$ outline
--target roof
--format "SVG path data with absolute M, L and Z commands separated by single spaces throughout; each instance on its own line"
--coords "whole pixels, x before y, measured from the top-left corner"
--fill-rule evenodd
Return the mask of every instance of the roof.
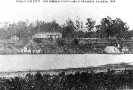
M 38 33 L 33 36 L 33 38 L 46 38 L 46 36 L 51 35 L 58 35 L 62 36 L 62 34 L 58 32 L 40 32 L 42 33 Z
M 104 50 L 104 52 L 112 54 L 110 53 L 120 53 L 120 51 L 114 46 L 107 46 Z

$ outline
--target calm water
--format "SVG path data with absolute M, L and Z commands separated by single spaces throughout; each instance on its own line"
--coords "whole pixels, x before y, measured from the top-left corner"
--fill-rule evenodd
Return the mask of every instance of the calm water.
M 37 69 L 40 70 L 57 69 L 71 68 L 82 67 L 95 66 L 109 64 L 113 63 L 126 62 L 133 62 L 133 54 L 115 54 L 117 55 L 111 54 L 75 54 L 71 55 L 65 54 L 67 55 L 61 55 L 57 54 L 57 55 L 46 54 L 44 55 L 0 55 L 0 71 L 16 71 Z

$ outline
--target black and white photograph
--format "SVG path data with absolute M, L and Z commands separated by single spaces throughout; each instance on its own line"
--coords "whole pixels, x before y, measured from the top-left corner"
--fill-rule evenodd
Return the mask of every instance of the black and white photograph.
M 1 0 L 0 3 L 0 90 L 133 90 L 133 14 L 132 10 L 133 6 L 133 0 Z

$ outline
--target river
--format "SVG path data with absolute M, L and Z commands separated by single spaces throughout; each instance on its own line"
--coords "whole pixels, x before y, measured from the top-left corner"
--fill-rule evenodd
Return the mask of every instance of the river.
M 95 66 L 109 64 L 124 62 L 133 62 L 133 54 L 64 54 L 44 54 L 42 55 L 0 55 L 0 72 L 13 71 L 33 70 L 41 70 L 58 69 L 73 68 L 84 67 Z

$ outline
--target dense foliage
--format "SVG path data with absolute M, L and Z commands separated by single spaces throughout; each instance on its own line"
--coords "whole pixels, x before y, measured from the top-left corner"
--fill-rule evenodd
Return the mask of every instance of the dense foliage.
M 33 23 L 29 23 L 28 20 L 26 22 L 22 21 L 18 21 L 20 22 L 10 24 L 10 22 L 7 26 L 6 22 L 4 26 L 0 28 L 0 37 L 1 39 L 5 39 L 10 38 L 15 35 L 19 37 L 20 39 L 23 38 L 27 38 L 32 37 L 35 33 L 42 32 L 58 32 L 62 33 L 62 37 L 65 38 L 71 39 L 72 38 L 104 38 L 115 37 L 119 39 L 124 38 L 130 38 L 132 35 L 129 30 L 128 24 L 123 21 L 119 18 L 112 19 L 111 17 L 105 17 L 107 18 L 102 18 L 100 23 L 96 25 L 96 21 L 91 18 L 87 18 L 85 25 L 83 23 L 80 19 L 75 20 L 77 21 L 71 21 L 73 20 L 69 19 L 62 25 L 61 25 L 54 20 L 50 22 L 46 22 L 37 20 L 37 21 Z
M 114 70 L 109 70 L 106 72 L 100 72 L 96 73 L 92 71 L 89 73 L 90 72 L 85 72 L 79 73 L 81 72 L 77 72 L 74 74 L 65 74 L 65 72 L 62 72 L 57 75 L 42 74 L 39 72 L 38 72 L 34 75 L 28 74 L 24 77 L 19 77 L 19 76 L 7 79 L 5 78 L 1 78 L 0 81 L 0 90 L 106 90 L 131 89 L 133 88 L 133 70 L 124 70 L 119 72 Z
M 106 37 L 107 38 L 112 37 L 116 37 L 118 39 L 124 38 L 124 39 L 128 37 L 126 36 L 130 36 L 128 34 L 128 30 L 129 28 L 127 24 L 128 23 L 123 22 L 120 18 L 117 18 L 113 20 L 111 17 L 106 17 L 108 18 L 104 18 L 101 20 L 101 24 L 97 26 L 98 31 L 97 29 L 97 31 L 100 33 L 100 37 Z

